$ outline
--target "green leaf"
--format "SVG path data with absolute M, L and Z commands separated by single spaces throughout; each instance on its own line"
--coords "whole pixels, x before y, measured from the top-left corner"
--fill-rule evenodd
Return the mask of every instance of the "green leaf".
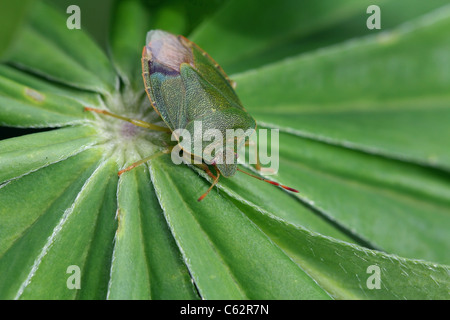
M 323 168 L 300 161 L 305 157 L 294 157 L 282 155 L 280 157 L 280 167 L 285 169 L 279 172 L 279 180 L 290 186 L 297 181 L 302 181 L 300 198 L 307 203 L 313 203 L 314 208 L 328 216 L 369 243 L 372 247 L 401 255 L 407 257 L 414 257 L 444 263 L 449 263 L 448 254 L 450 240 L 447 233 L 449 205 L 447 195 L 446 204 L 430 203 L 429 199 L 405 192 L 398 187 L 390 188 L 382 183 L 367 182 L 367 174 L 363 174 L 373 161 L 382 167 L 375 172 L 387 174 L 395 168 L 395 164 L 381 162 L 377 159 L 360 161 L 357 155 L 352 155 L 353 166 L 352 174 L 345 174 L 333 172 L 331 164 Z M 331 160 L 334 155 L 338 155 L 337 160 L 333 161 L 333 166 L 345 171 L 345 157 L 341 154 L 336 154 L 331 150 L 327 150 L 326 156 Z M 449 191 L 448 185 L 443 184 L 438 177 L 434 182 L 444 193 Z M 420 168 L 416 174 L 413 167 L 408 174 L 409 180 L 413 180 L 415 176 L 420 176 Z M 392 230 L 396 230 L 395 237 L 391 236 Z M 416 185 L 422 181 L 418 179 L 414 181 Z M 344 202 L 340 199 L 352 199 Z M 390 183 L 397 183 L 398 179 Z M 309 153 L 311 149 L 305 148 Z
M 411 260 L 370 250 L 312 233 L 300 227 L 295 227 L 273 218 L 268 214 L 247 210 L 255 223 L 265 232 L 299 265 L 325 290 L 334 298 L 341 299 L 448 299 L 450 284 L 449 280 L 450 270 L 447 266 L 439 265 L 417 260 Z M 375 270 L 379 270 L 379 287 L 375 286 L 377 281 L 373 278 Z
M 446 0 L 431 1 L 411 0 L 342 0 L 337 2 L 332 0 L 312 1 L 281 0 L 276 2 L 268 0 L 251 0 L 247 1 L 231 0 L 213 18 L 206 21 L 193 32 L 190 38 L 204 48 L 224 69 L 227 73 L 231 74 L 248 70 L 304 52 L 312 51 L 351 39 L 376 32 L 378 30 L 369 30 L 366 26 L 366 20 L 370 15 L 365 12 L 370 5 L 378 5 L 381 11 L 382 29 L 389 29 L 447 4 Z
M 295 134 L 372 153 L 449 170 L 450 155 L 445 138 L 449 133 L 450 110 L 448 106 L 448 94 L 450 66 L 446 61 L 450 45 L 449 29 L 450 25 L 450 12 L 448 8 L 437 15 L 427 16 L 412 23 L 406 24 L 397 30 L 336 46 L 322 51 L 300 56 L 233 77 L 239 83 L 238 92 L 244 104 L 260 123 Z M 419 126 L 421 134 L 416 134 Z
M 111 278 L 108 293 L 108 299 L 191 299 L 198 298 L 192 283 L 187 269 L 180 257 L 179 251 L 164 220 L 164 216 L 153 189 L 146 167 L 140 167 L 124 175 L 119 182 L 118 201 L 119 206 L 118 219 L 119 223 L 117 231 L 111 271 Z
M 4 1 L 0 3 L 0 29 L 9 31 L 0 33 L 0 58 L 3 60 L 8 57 L 9 52 L 9 48 L 14 45 L 15 39 L 19 33 L 26 16 L 32 0 L 26 0 L 19 2 L 10 2 Z
M 148 10 L 152 15 L 152 20 L 151 29 L 161 29 L 169 32 L 175 34 L 189 35 L 191 31 L 196 29 L 201 22 L 207 19 L 216 12 L 230 0 L 196 0 L 192 1 L 176 0 L 171 1 L 164 2 L 157 4 L 147 3 Z
M 197 202 L 200 190 L 206 190 L 208 185 L 196 178 L 196 174 L 184 167 L 177 166 L 170 162 L 169 156 L 163 156 L 152 161 L 150 168 L 152 180 L 168 223 L 178 245 L 182 249 L 183 257 L 202 297 L 209 299 L 238 299 L 242 298 L 255 299 L 325 299 L 329 296 L 300 268 L 244 215 L 241 211 L 219 195 L 212 193 L 201 203 Z
M 93 136 L 94 129 L 87 127 L 70 127 L 57 130 L 29 135 L 0 141 L 0 155 L 1 159 L 0 166 L 0 183 L 11 179 L 16 178 L 54 163 L 61 161 L 82 151 L 88 148 L 96 142 Z
M 107 95 L 115 89 L 117 79 L 110 61 L 95 43 L 84 33 L 80 30 L 67 28 L 65 19 L 60 13 L 38 0 L 30 10 L 33 14 L 30 23 L 24 29 L 16 43 L 10 56 L 10 60 L 15 64 L 49 78 L 75 87 L 95 91 Z
M 298 198 L 293 196 L 280 188 L 274 188 L 274 186 L 251 178 L 238 172 L 230 179 L 222 179 L 219 184 L 223 186 L 244 198 L 246 203 L 249 203 L 263 210 L 270 212 L 282 220 L 297 225 L 303 226 L 313 231 L 349 242 L 358 243 L 361 240 L 356 238 L 343 229 L 339 228 L 330 220 L 309 204 L 307 200 L 303 202 Z M 302 189 L 304 184 L 296 181 L 292 186 Z M 274 176 L 268 176 L 268 178 L 273 180 Z
M 35 270 L 40 262 L 41 258 L 45 256 L 52 240 L 52 235 L 58 231 L 57 226 L 61 223 L 64 213 L 71 208 L 73 202 L 78 195 L 86 180 L 96 168 L 98 160 L 98 150 L 89 150 L 73 157 L 24 176 L 1 186 L 0 199 L 0 215 L 2 223 L 0 225 L 0 269 L 4 275 L 8 273 L 8 277 L 2 277 L 0 284 L 0 292 L 3 299 L 11 299 L 19 296 L 22 290 L 34 276 Z M 39 290 L 47 296 L 51 291 L 46 292 L 54 281 L 50 280 Z M 73 250 L 66 246 L 67 251 L 60 257 L 60 263 L 66 263 L 66 268 L 73 263 L 67 264 L 66 253 Z M 67 270 L 63 270 L 59 279 L 64 281 Z M 73 241 L 74 237 L 68 239 Z
M 62 85 L 50 82 L 31 74 L 6 65 L 0 65 L 0 77 L 5 78 L 29 88 L 38 91 L 53 93 L 73 99 L 85 106 L 99 107 L 104 105 L 99 94 L 80 90 Z
M 114 161 L 108 160 L 101 163 L 85 182 L 71 206 L 66 209 L 54 227 L 51 235 L 47 238 L 42 250 L 36 258 L 26 279 L 17 293 L 15 298 L 26 299 L 44 298 L 49 299 L 55 296 L 62 298 L 98 299 L 105 298 L 106 289 L 109 278 L 109 267 L 111 263 L 112 245 L 111 239 L 116 229 L 114 224 L 115 200 L 115 191 L 117 183 L 117 165 Z M 71 290 L 67 284 L 68 280 L 68 266 L 77 266 L 83 276 L 81 283 L 80 290 Z
M 134 0 L 118 2 L 117 6 L 115 10 L 114 22 L 111 38 L 111 44 L 113 56 L 117 69 L 122 78 L 127 85 L 131 85 L 134 90 L 138 92 L 144 89 L 142 79 L 142 67 L 140 62 L 143 48 L 145 44 L 146 35 L 149 29 L 150 22 L 150 18 L 148 13 L 143 6 L 140 1 Z
M 40 91 L 9 79 L 0 75 L 0 87 L 3 91 L 0 95 L 0 104 L 2 108 L 0 110 L 0 124 L 19 127 L 52 127 L 78 123 L 89 114 L 84 113 L 84 105 L 79 101 L 63 96 L 58 93 Z
M 310 231 L 301 226 L 289 222 L 275 214 L 262 208 L 257 204 L 248 201 L 246 196 L 239 195 L 237 191 L 224 183 L 219 186 L 239 209 L 268 237 L 324 290 L 336 299 L 442 299 L 450 296 L 449 290 L 450 284 L 449 280 L 450 270 L 447 266 L 411 259 L 407 259 L 394 255 L 389 255 L 375 250 L 371 250 Z M 373 288 L 373 274 L 375 269 L 379 271 L 379 288 Z M 203 178 L 208 176 L 202 173 Z

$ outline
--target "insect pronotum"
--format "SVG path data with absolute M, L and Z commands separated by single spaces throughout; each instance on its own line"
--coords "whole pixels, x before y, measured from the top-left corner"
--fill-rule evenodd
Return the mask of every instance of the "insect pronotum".
M 161 30 L 153 30 L 148 32 L 146 42 L 142 54 L 142 73 L 145 89 L 152 106 L 168 127 L 162 127 L 146 122 L 117 115 L 105 110 L 86 107 L 85 110 L 96 112 L 117 118 L 151 130 L 171 132 L 181 128 L 193 134 L 193 126 L 195 121 L 202 121 L 203 130 L 214 128 L 225 134 L 226 129 L 256 129 L 256 122 L 244 108 L 234 90 L 234 82 L 230 80 L 224 71 L 209 55 L 194 43 L 182 36 L 177 36 Z M 206 192 L 197 199 L 201 201 L 218 182 L 220 176 L 229 177 L 239 171 L 257 179 L 267 182 L 293 192 L 299 191 L 270 180 L 249 173 L 238 168 L 236 156 L 236 151 L 223 148 L 220 155 L 222 160 L 220 163 L 210 159 L 206 160 L 202 154 L 188 153 L 189 158 L 199 157 L 203 162 L 195 164 L 202 169 L 212 178 L 213 182 Z M 143 159 L 120 171 L 119 175 L 136 167 L 159 155 L 171 152 L 166 150 Z M 259 160 L 256 165 L 256 169 L 261 170 Z M 216 175 L 211 172 L 210 167 L 214 167 Z

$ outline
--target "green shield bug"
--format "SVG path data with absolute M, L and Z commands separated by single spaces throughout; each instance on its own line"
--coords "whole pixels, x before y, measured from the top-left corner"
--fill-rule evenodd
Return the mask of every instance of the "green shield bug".
M 197 201 L 201 201 L 218 182 L 220 175 L 227 177 L 233 176 L 238 171 L 293 192 L 299 191 L 278 183 L 246 172 L 238 168 L 236 150 L 245 143 L 245 135 L 235 136 L 230 144 L 225 144 L 225 139 L 216 144 L 213 153 L 205 152 L 210 142 L 202 140 L 207 130 L 216 130 L 221 137 L 226 137 L 226 131 L 231 129 L 243 132 L 256 129 L 256 122 L 244 108 L 234 90 L 234 83 L 228 77 L 224 71 L 207 53 L 194 43 L 182 36 L 177 36 L 161 30 L 153 30 L 148 32 L 146 42 L 142 54 L 142 72 L 145 89 L 151 104 L 154 109 L 163 120 L 168 128 L 158 126 L 139 120 L 131 119 L 113 114 L 108 111 L 86 107 L 87 110 L 112 116 L 152 130 L 172 132 L 184 156 L 201 168 L 212 178 L 213 182 L 209 188 Z M 157 156 L 153 155 L 139 161 L 120 171 L 119 175 Z M 181 140 L 177 133 L 180 129 L 184 130 L 193 138 L 188 141 Z M 200 132 L 196 132 L 195 122 L 202 124 Z M 211 172 L 210 167 L 215 167 L 216 175 Z M 261 168 L 258 161 L 256 165 L 257 169 Z M 168 150 L 159 154 L 171 152 Z

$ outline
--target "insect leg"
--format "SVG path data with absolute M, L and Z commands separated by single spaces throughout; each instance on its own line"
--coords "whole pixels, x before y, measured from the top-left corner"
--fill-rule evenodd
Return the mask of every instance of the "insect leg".
M 217 177 L 215 177 L 215 179 L 211 185 L 205 193 L 200 197 L 199 197 L 197 201 L 199 201 L 199 202 L 203 200 L 208 194 L 217 183 L 219 179 L 220 175 L 220 173 L 221 172 L 217 171 Z
M 84 110 L 86 111 L 90 111 L 95 112 L 101 114 L 103 114 L 129 122 L 137 126 L 143 127 L 149 129 L 158 131 L 171 132 L 169 128 L 156 125 L 140 120 L 134 119 L 133 119 L 114 114 L 106 110 L 88 107 L 85 107 Z
M 200 163 L 202 164 L 193 164 L 196 166 L 200 168 L 206 172 L 213 180 L 213 182 L 209 189 L 199 198 L 198 197 L 198 201 L 199 201 L 203 200 L 214 186 L 215 185 L 216 185 L 219 179 L 220 173 L 220 171 L 216 169 L 217 175 L 217 176 L 214 175 L 209 168 L 205 163 Z M 188 155 L 185 153 L 183 153 L 182 157 L 188 162 L 194 163 L 193 162 L 192 156 Z
M 138 166 L 150 160 L 171 152 L 171 149 L 167 149 L 156 153 L 148 157 L 142 159 L 132 164 L 126 168 L 119 171 L 118 174 L 119 176 L 125 172 L 129 171 Z
M 201 165 L 197 165 L 202 169 L 214 180 L 218 177 L 214 176 L 212 172 L 211 172 L 206 164 L 199 164 Z
M 214 180 L 216 179 L 216 177 L 210 170 L 208 166 L 204 163 L 199 163 L 201 164 L 195 163 L 194 162 L 193 158 L 192 160 L 192 155 L 191 155 L 184 152 L 182 153 L 182 157 L 185 161 L 185 163 L 190 163 L 198 167 L 204 171 Z

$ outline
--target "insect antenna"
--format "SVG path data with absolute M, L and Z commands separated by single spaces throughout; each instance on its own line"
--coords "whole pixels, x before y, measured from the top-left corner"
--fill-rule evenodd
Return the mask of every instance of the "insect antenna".
M 299 191 L 290 187 L 283 185 L 277 182 L 272 181 L 252 174 L 242 170 L 238 168 L 237 169 L 237 170 L 250 176 L 257 179 L 271 184 L 274 185 L 278 186 L 285 189 L 286 190 L 293 192 L 298 193 Z

